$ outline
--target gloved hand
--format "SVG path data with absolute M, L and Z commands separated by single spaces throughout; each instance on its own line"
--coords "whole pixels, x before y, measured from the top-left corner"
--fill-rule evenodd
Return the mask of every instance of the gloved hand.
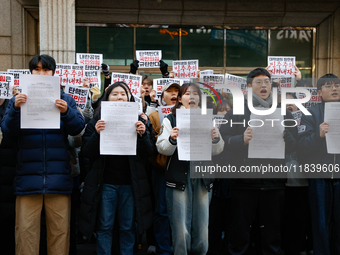
M 139 63 L 138 65 L 139 61 L 137 60 L 134 61 L 134 62 L 130 64 L 130 69 L 129 73 L 134 74 L 136 74 L 137 69 L 138 71 Z
M 102 63 L 101 66 L 101 70 L 105 76 L 109 76 L 109 66 L 106 64 Z
M 167 77 L 169 75 L 168 68 L 168 64 L 167 64 L 162 60 L 159 61 L 160 65 L 160 69 L 162 73 L 163 78 L 165 76 Z
M 294 151 L 296 147 L 295 147 L 297 144 L 296 140 L 289 130 L 285 129 L 283 133 L 283 137 L 285 142 L 286 148 L 289 151 Z
M 90 90 L 92 93 L 92 101 L 94 101 L 98 100 L 98 99 L 101 94 L 101 93 L 100 89 L 96 86 L 92 87 Z

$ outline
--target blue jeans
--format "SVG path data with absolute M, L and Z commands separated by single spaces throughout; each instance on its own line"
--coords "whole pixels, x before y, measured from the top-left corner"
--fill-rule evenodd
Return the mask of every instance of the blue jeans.
M 212 192 L 208 192 L 205 187 L 202 179 L 190 179 L 189 174 L 188 175 L 188 183 L 184 191 L 174 189 L 166 187 L 166 194 L 168 213 L 172 232 L 173 250 L 175 255 L 183 255 L 187 254 L 204 255 L 208 252 L 208 235 L 209 213 L 209 208 Z
M 153 222 L 154 227 L 154 231 L 156 242 L 156 246 L 157 254 L 162 255 L 170 255 L 172 251 L 170 233 L 170 226 L 167 209 L 166 202 L 166 184 L 165 173 L 160 171 L 154 170 L 153 173 L 153 185 L 155 198 L 155 202 L 154 223 Z
M 111 255 L 112 237 L 112 232 L 116 214 L 117 214 L 119 225 L 119 232 L 120 254 L 126 255 L 133 254 L 133 247 L 135 243 L 135 231 L 134 208 L 134 200 L 131 185 L 119 185 L 103 184 L 101 200 L 96 230 L 97 238 L 97 255 Z
M 321 255 L 340 254 L 340 242 L 339 244 L 340 236 L 340 182 L 324 179 L 309 179 L 309 196 L 312 222 L 313 244 L 314 255 Z

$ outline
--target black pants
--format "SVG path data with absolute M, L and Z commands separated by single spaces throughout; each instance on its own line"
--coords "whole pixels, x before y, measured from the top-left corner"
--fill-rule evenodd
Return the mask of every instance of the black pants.
M 258 213 L 258 219 L 259 233 L 258 240 L 260 240 L 259 246 L 256 250 L 260 250 L 262 255 L 268 255 L 281 254 L 281 223 L 284 200 L 284 190 L 263 190 L 241 189 L 233 189 L 231 195 L 231 232 L 229 248 L 230 254 L 235 255 L 247 254 L 250 246 L 251 238 L 251 231 L 254 226 L 255 217 Z
M 310 215 L 309 204 L 308 187 L 287 187 L 285 195 L 284 214 L 283 232 L 284 248 L 286 254 L 293 255 L 299 255 L 303 251 L 312 249 L 311 245 L 306 241 L 311 239 L 311 220 Z

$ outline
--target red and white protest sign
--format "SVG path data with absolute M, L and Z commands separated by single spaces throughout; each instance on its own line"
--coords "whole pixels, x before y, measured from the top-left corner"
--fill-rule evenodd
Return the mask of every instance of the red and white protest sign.
M 174 106 L 175 105 L 170 105 L 172 106 L 159 106 L 158 109 L 159 117 L 161 125 L 162 124 L 165 117 L 166 116 L 170 113 L 171 113 L 171 111 Z
M 160 99 L 162 92 L 163 86 L 167 83 L 169 82 L 176 83 L 180 85 L 181 85 L 181 81 L 180 79 L 166 78 L 161 78 L 157 79 L 154 79 L 153 82 L 153 88 L 156 92 L 156 98 L 160 103 Z
M 14 84 L 14 77 L 13 75 L 1 73 L 0 76 L 0 98 L 3 99 L 9 99 L 13 97 L 12 92 Z
M 103 54 L 95 54 L 81 53 L 77 53 L 76 56 L 76 60 L 78 64 L 85 65 L 85 75 L 84 77 L 88 78 L 90 85 L 90 89 L 94 86 L 101 87 L 101 65 L 103 62 Z
M 31 74 L 30 70 L 28 69 L 7 69 L 7 72 L 13 75 L 14 77 L 14 85 L 18 87 L 19 86 L 20 86 L 20 78 L 21 74 Z M 21 93 L 21 90 L 19 90 L 19 87 L 18 89 Z
M 71 86 L 69 85 L 65 85 L 65 93 L 66 93 L 73 97 L 77 105 L 82 111 L 85 109 L 87 101 L 89 90 L 89 88 L 84 88 Z
M 160 67 L 160 63 L 159 62 L 162 58 L 162 51 L 160 50 L 144 50 L 146 51 L 137 50 L 136 53 L 136 58 L 139 62 L 139 68 L 158 68 Z
M 291 56 L 268 56 L 268 63 L 269 69 L 272 75 L 285 76 L 294 76 L 295 68 L 295 57 Z
M 137 97 L 140 97 L 140 89 L 142 82 L 142 76 L 138 75 L 129 74 L 123 73 L 115 73 L 113 72 L 111 76 L 111 84 L 112 84 L 119 81 L 125 82 L 129 87 L 131 91 L 132 94 Z
M 297 126 L 300 126 L 300 124 L 303 113 L 301 110 L 296 110 L 298 111 L 292 112 L 292 115 L 294 119 L 297 123 Z
M 83 79 L 85 75 L 85 65 L 71 64 L 64 64 L 58 63 L 56 66 L 56 70 L 54 76 L 60 77 L 60 85 L 64 86 L 68 85 L 73 86 L 81 86 L 83 82 Z
M 243 77 L 238 76 L 226 73 L 225 76 L 225 84 L 230 85 L 236 86 L 242 90 L 243 94 L 246 94 L 248 90 L 247 87 L 247 79 Z M 230 90 L 229 92 L 226 93 L 230 93 Z
M 200 75 L 200 81 L 209 86 L 209 87 L 205 87 L 205 86 L 202 88 L 209 90 L 207 91 L 214 92 L 210 89 L 208 88 L 210 87 L 214 89 L 216 85 L 222 85 L 224 82 L 224 75 L 222 74 L 213 74 L 209 75 L 203 74 L 205 75 Z M 208 95 L 208 93 L 207 92 L 203 90 L 202 93 L 206 95 Z
M 175 78 L 197 78 L 199 64 L 198 60 L 176 60 L 178 61 L 173 61 L 173 65 L 172 67 L 174 72 Z
M 307 87 L 303 88 L 306 89 L 311 93 L 311 97 L 309 101 L 305 103 L 301 104 L 306 108 L 310 108 L 317 104 L 322 102 L 322 98 L 321 97 L 317 92 L 317 88 L 315 87 Z M 303 93 L 299 93 L 298 96 L 299 99 L 306 97 L 307 96 Z

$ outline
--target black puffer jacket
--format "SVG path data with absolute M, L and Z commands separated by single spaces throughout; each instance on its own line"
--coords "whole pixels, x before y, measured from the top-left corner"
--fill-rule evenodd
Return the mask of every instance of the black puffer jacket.
M 228 121 L 227 124 L 223 124 L 220 129 L 221 134 L 225 142 L 225 149 L 230 151 L 230 165 L 235 166 L 238 171 L 243 166 L 258 166 L 265 165 L 276 166 L 285 165 L 285 159 L 265 159 L 248 158 L 248 144 L 244 146 L 244 133 L 247 128 L 247 124 L 250 119 L 251 114 L 246 101 L 244 108 L 244 115 L 234 115 L 232 109 L 225 115 L 225 119 Z M 256 189 L 260 190 L 275 189 L 284 189 L 285 185 L 286 179 L 271 179 L 251 178 L 253 179 L 248 178 L 240 179 L 231 179 L 231 188 L 244 189 Z M 297 127 L 289 127 L 288 129 L 297 142 Z M 284 119 L 293 119 L 292 115 L 287 109 Z M 284 125 L 290 126 L 294 125 L 294 121 L 286 121 Z M 286 151 L 293 151 L 297 148 L 288 148 L 286 145 Z M 241 123 L 245 122 L 245 125 L 239 124 L 230 125 L 232 119 L 232 123 Z M 250 176 L 250 173 L 244 173 L 244 176 Z M 275 125 L 279 125 L 277 121 Z
M 103 181 L 102 179 L 105 167 L 106 156 L 100 155 L 99 146 L 100 135 L 95 131 L 95 125 L 98 120 L 98 117 L 91 120 L 88 124 L 85 132 L 83 138 L 82 155 L 90 159 L 92 168 L 85 178 L 79 217 L 79 228 L 83 235 L 90 238 L 95 228 L 97 215 L 97 209 L 100 202 L 101 192 Z M 131 182 L 133 193 L 139 234 L 141 234 L 149 228 L 152 224 L 153 215 L 151 198 L 150 193 L 150 188 L 145 169 L 145 160 L 154 154 L 154 148 L 149 131 L 146 128 L 146 131 L 141 138 L 138 134 L 137 143 L 137 156 L 129 156 L 129 162 L 131 174 Z

